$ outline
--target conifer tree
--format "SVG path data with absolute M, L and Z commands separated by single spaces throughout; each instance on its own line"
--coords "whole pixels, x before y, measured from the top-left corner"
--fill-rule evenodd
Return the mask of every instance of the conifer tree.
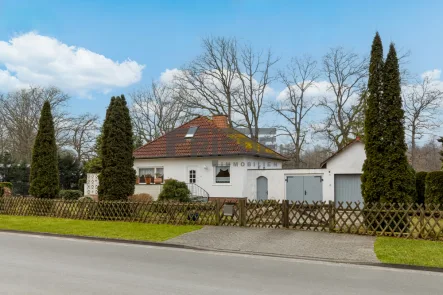
M 380 199 L 381 202 L 392 203 L 410 203 L 414 197 L 416 192 L 415 185 L 415 172 L 411 169 L 406 156 L 407 147 L 405 142 L 404 119 L 404 112 L 402 108 L 401 87 L 400 74 L 398 60 L 394 44 L 391 43 L 384 67 L 383 74 L 383 98 L 380 103 L 380 108 L 382 117 L 385 122 L 382 129 L 383 159 L 383 178 L 384 182 L 383 189 L 383 194 Z
M 127 197 L 133 194 L 135 181 L 135 171 L 133 168 L 133 137 L 132 126 L 128 108 L 126 102 L 125 98 L 122 94 L 120 97 L 112 97 L 110 104 L 107 110 L 106 117 L 103 126 L 103 130 L 101 146 L 102 170 L 99 176 L 99 186 L 98 191 L 100 200 L 127 200 Z
M 59 190 L 59 181 L 58 160 L 54 126 L 50 103 L 46 101 L 43 106 L 39 122 L 37 135 L 34 144 L 32 155 L 30 178 L 30 187 L 29 192 L 32 196 L 42 198 L 54 198 L 58 196 Z
M 368 91 L 365 110 L 365 117 L 364 126 L 366 159 L 363 166 L 362 183 L 362 194 L 364 202 L 368 203 L 379 202 L 382 195 L 384 194 L 383 189 L 383 152 L 384 146 L 382 134 L 384 126 L 380 107 L 383 91 L 383 50 L 381 38 L 377 32 L 373 40 L 369 70 Z

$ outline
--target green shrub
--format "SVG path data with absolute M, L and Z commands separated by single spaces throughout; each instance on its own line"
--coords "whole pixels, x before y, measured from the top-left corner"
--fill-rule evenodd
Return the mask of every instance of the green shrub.
M 5 187 L 10 189 L 12 193 L 13 185 L 12 187 L 12 183 L 8 182 L 0 182 L 0 197 L 2 197 L 4 193 L 4 189 Z
M 417 172 L 416 175 L 416 188 L 417 196 L 414 202 L 419 204 L 423 204 L 425 200 L 425 180 L 428 173 L 423 171 L 421 172 Z
M 443 171 L 435 171 L 433 172 L 429 172 L 426 177 L 425 182 L 425 203 L 428 204 L 443 204 Z
M 153 201 L 153 197 L 149 194 L 145 193 L 141 193 L 139 194 L 135 194 L 131 196 L 128 197 L 128 200 L 134 202 L 151 202 Z
M 61 190 L 59 193 L 59 197 L 66 200 L 77 200 L 84 195 L 83 194 L 80 190 Z
M 78 201 L 81 202 L 93 202 L 94 200 L 92 197 L 88 196 L 85 196 L 78 198 Z
M 185 182 L 183 182 L 173 179 L 169 179 L 164 182 L 163 188 L 160 194 L 158 199 L 162 201 L 169 201 L 190 202 L 190 192 Z

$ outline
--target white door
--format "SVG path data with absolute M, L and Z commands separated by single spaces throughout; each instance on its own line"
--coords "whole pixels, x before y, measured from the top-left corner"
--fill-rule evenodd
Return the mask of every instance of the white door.
M 198 182 L 198 170 L 196 166 L 188 166 L 187 169 L 186 181 L 184 182 L 192 184 L 197 184 Z

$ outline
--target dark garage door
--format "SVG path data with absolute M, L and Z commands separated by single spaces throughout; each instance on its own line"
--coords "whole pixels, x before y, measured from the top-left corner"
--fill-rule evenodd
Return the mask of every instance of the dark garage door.
M 335 176 L 334 180 L 335 184 L 335 199 L 336 203 L 339 202 L 347 202 L 345 201 L 352 202 L 363 202 L 361 192 L 361 174 L 340 174 Z

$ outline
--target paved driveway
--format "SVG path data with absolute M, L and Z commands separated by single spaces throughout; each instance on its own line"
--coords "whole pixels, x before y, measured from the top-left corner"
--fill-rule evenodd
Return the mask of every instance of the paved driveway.
M 319 259 L 348 262 L 369 263 L 379 263 L 373 250 L 375 238 L 370 236 L 364 236 L 345 234 L 333 234 L 321 232 L 303 231 L 276 229 L 245 228 L 237 227 L 223 227 L 207 226 L 201 230 L 185 234 L 167 241 L 171 243 L 178 244 L 208 249 L 246 252 L 253 253 L 261 253 Z

